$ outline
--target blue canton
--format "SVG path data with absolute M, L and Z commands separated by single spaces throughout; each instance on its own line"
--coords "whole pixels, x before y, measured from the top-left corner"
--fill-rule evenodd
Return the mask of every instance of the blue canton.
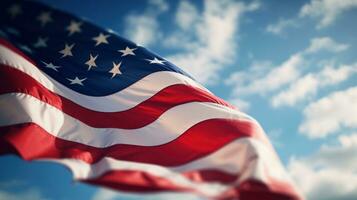
M 119 36 L 112 31 L 108 31 L 98 27 L 84 20 L 35 2 L 6 0 L 2 0 L 0 4 L 0 37 L 9 41 L 18 48 L 22 50 L 40 69 L 52 78 L 71 89 L 82 94 L 93 96 L 102 96 L 115 93 L 131 85 L 149 74 L 160 71 L 173 71 L 188 76 L 190 76 L 176 66 L 157 55 L 138 45 Z

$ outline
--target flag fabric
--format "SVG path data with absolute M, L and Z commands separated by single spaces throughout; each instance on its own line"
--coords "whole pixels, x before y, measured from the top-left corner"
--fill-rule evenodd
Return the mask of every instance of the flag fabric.
M 121 37 L 112 31 L 100 28 L 82 19 L 35 2 L 25 1 L 2 0 L 0 10 L 0 154 L 16 154 L 26 160 L 45 160 L 63 164 L 71 170 L 75 179 L 86 183 L 103 186 L 123 191 L 140 192 L 158 192 L 162 191 L 185 192 L 193 192 L 208 198 L 220 199 L 265 200 L 301 199 L 285 171 L 263 130 L 256 120 L 215 96 L 186 73 L 165 59 L 136 44 Z

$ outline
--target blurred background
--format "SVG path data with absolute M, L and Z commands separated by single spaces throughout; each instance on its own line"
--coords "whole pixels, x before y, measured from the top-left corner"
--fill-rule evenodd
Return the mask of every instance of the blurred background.
M 105 1 L 53 0 L 39 0 L 45 4 L 73 14 L 119 34 L 161 55 L 186 71 L 217 95 L 232 103 L 258 120 L 266 131 L 289 173 L 308 200 L 348 200 L 357 199 L 357 38 L 357 0 L 348 0 L 250 1 L 222 0 L 202 1 L 139 0 L 123 1 L 109 0 Z M 193 195 L 168 193 L 152 195 L 138 195 L 114 192 L 109 190 L 73 182 L 71 173 L 62 166 L 43 162 L 25 162 L 14 156 L 1 156 L 0 161 L 0 199 L 13 200 L 50 200 L 81 199 L 104 200 L 127 199 L 201 199 Z

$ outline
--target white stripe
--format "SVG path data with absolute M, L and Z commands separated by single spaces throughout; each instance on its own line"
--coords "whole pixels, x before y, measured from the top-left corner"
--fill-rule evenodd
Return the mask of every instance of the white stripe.
M 165 71 L 152 73 L 126 88 L 116 93 L 107 96 L 95 97 L 84 95 L 76 92 L 68 88 L 50 77 L 36 67 L 31 63 L 21 56 L 4 46 L 0 44 L 0 63 L 17 69 L 31 76 L 49 90 L 58 94 L 90 110 L 105 112 L 114 112 L 127 110 L 148 99 L 161 90 L 169 86 L 177 84 L 184 84 L 199 88 L 209 92 L 207 89 L 191 79 L 179 73 Z
M 62 139 L 101 148 L 111 146 L 117 144 L 131 144 L 145 146 L 151 146 L 160 145 L 174 140 L 195 124 L 205 120 L 218 118 L 223 119 L 232 119 L 256 122 L 247 115 L 243 113 L 218 104 L 210 103 L 193 102 L 177 106 L 170 109 L 163 113 L 160 117 L 150 124 L 141 128 L 135 129 L 99 128 L 93 128 L 78 120 L 64 113 L 60 110 L 30 95 L 19 93 L 9 93 L 0 95 L 0 126 L 7 126 L 22 123 L 33 122 L 37 124 L 54 136 Z M 121 121 L 126 119 L 117 119 Z
M 195 183 L 179 173 L 196 170 L 209 169 L 214 169 L 232 174 L 236 174 L 238 178 L 233 185 L 237 185 L 246 180 L 257 180 L 267 183 L 270 178 L 292 184 L 275 153 L 272 149 L 260 141 L 252 138 L 242 138 L 234 141 L 213 153 L 207 156 L 178 167 L 163 167 L 156 165 L 133 162 L 116 160 L 112 158 L 105 157 L 100 161 L 92 165 L 76 159 L 56 159 L 50 160 L 68 166 L 72 171 L 75 179 L 92 179 L 97 178 L 107 172 L 115 170 L 136 170 L 144 172 L 167 179 L 172 182 L 181 186 L 194 188 L 206 194 L 213 195 L 217 195 L 228 186 L 215 183 Z

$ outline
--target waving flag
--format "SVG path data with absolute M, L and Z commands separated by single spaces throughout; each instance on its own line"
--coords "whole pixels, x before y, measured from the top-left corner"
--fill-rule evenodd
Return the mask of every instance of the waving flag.
M 143 192 L 171 191 L 180 192 L 193 192 L 209 198 L 226 199 L 271 199 L 280 200 L 300 198 L 285 172 L 273 148 L 259 124 L 254 119 L 215 96 L 186 73 L 165 59 L 134 43 L 120 37 L 111 31 L 104 30 L 84 20 L 34 2 L 21 2 L 1 0 L 0 45 L 0 154 L 14 153 L 26 160 L 48 160 L 66 165 L 73 173 L 75 179 L 87 183 L 104 186 L 124 191 Z

